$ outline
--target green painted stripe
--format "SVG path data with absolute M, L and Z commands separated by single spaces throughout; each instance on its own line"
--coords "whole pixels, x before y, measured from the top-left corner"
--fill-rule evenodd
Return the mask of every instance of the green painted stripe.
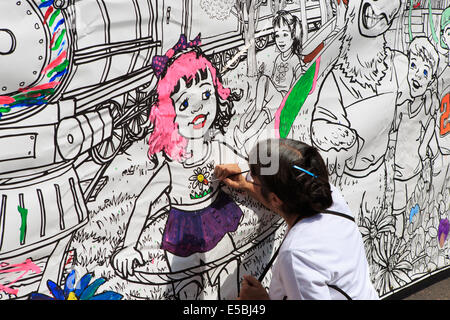
M 21 216 L 21 220 L 20 235 L 20 242 L 23 244 L 25 240 L 27 225 L 27 220 L 28 210 L 19 206 L 18 205 L 18 210 Z
M 432 8 L 431 1 L 429 1 L 429 22 L 432 35 L 433 40 L 438 44 L 439 42 L 439 40 L 436 34 L 433 22 Z
M 408 19 L 408 24 L 409 40 L 412 41 L 413 39 L 413 38 L 411 26 L 412 12 L 413 4 L 413 0 L 410 0 L 410 5 Z
M 312 88 L 313 84 L 316 66 L 316 62 L 314 62 L 295 84 L 290 93 L 280 114 L 280 119 L 279 132 L 281 138 L 286 138 L 289 133 L 293 123 L 298 114 L 300 110 L 307 98 Z
M 66 59 L 63 63 L 57 66 L 50 71 L 47 75 L 47 77 L 51 77 L 53 73 L 62 71 L 67 68 L 68 64 L 69 66 L 69 61 Z
M 63 29 L 56 42 L 55 41 L 55 45 L 52 49 L 52 51 L 54 51 L 58 49 L 59 49 L 60 46 L 62 41 L 63 41 L 65 33 L 66 33 L 66 29 Z
M 51 16 L 49 20 L 49 26 L 52 26 L 55 20 L 60 13 L 61 11 L 59 8 L 58 10 L 54 12 Z
M 39 95 L 40 96 L 45 96 L 53 94 L 55 91 L 55 89 L 51 88 L 49 89 L 45 89 L 33 91 L 27 92 L 25 96 L 28 98 L 34 98 L 38 93 Z

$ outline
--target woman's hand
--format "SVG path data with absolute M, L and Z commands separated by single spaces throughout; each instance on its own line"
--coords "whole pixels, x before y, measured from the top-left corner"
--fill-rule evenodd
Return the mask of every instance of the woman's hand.
M 246 275 L 243 280 L 242 283 L 240 291 L 240 295 L 237 300 L 270 300 L 270 298 L 266 290 L 258 280 L 254 277 L 250 275 Z
M 214 174 L 216 178 L 221 180 L 228 186 L 235 189 L 246 191 L 250 188 L 252 184 L 246 180 L 244 176 L 240 174 L 242 171 L 238 164 L 224 164 L 215 166 Z
M 126 278 L 133 275 L 136 264 L 141 265 L 145 264 L 145 262 L 140 251 L 130 246 L 126 246 L 112 256 L 112 265 L 115 270 L 121 277 Z

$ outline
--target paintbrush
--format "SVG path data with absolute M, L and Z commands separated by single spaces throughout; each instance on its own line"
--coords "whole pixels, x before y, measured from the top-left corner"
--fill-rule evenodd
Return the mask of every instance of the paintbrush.
M 236 173 L 230 175 L 225 178 L 224 179 L 233 177 L 241 174 L 246 173 L 250 171 L 250 170 L 251 169 L 247 170 Z M 211 179 L 210 182 L 218 181 L 222 179 L 214 178 L 216 179 Z

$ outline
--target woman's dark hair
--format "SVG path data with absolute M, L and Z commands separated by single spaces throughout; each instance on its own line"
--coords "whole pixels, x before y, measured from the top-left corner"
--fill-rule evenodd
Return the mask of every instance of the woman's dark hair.
M 262 195 L 267 199 L 269 192 L 273 192 L 279 199 L 283 201 L 283 212 L 307 217 L 312 216 L 323 211 L 332 205 L 332 198 L 327 169 L 324 161 L 316 148 L 305 143 L 290 139 L 269 139 L 264 141 L 260 141 L 253 149 L 250 154 L 250 168 L 252 176 L 258 177 L 261 183 L 261 189 Z M 264 174 L 264 170 L 274 163 L 263 164 L 259 152 L 267 159 L 271 159 L 275 156 L 277 151 L 279 155 L 278 171 L 273 174 Z M 294 165 L 298 166 L 314 174 L 317 178 L 310 175 L 293 167 Z

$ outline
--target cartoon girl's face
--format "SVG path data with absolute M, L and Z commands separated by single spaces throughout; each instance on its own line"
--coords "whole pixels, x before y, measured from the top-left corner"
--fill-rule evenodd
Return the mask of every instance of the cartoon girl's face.
M 411 53 L 409 61 L 408 75 L 407 77 L 410 89 L 410 93 L 413 98 L 421 96 L 425 93 L 429 85 L 433 81 L 432 73 L 432 69 L 428 61 L 425 61 L 421 56 Z
M 282 22 L 281 21 L 280 26 L 275 26 L 274 28 L 274 32 L 275 42 L 278 49 L 283 53 L 284 53 L 291 49 L 293 44 L 293 40 L 292 36 L 291 31 L 288 25 Z
M 203 138 L 208 129 L 210 128 L 216 116 L 217 108 L 217 99 L 211 74 L 208 68 L 206 79 L 201 80 L 197 83 L 193 80 L 192 85 L 188 87 L 183 79 L 180 79 L 180 90 L 171 96 L 173 101 L 176 114 L 175 121 L 178 125 L 178 130 L 180 135 L 187 139 L 194 139 Z

